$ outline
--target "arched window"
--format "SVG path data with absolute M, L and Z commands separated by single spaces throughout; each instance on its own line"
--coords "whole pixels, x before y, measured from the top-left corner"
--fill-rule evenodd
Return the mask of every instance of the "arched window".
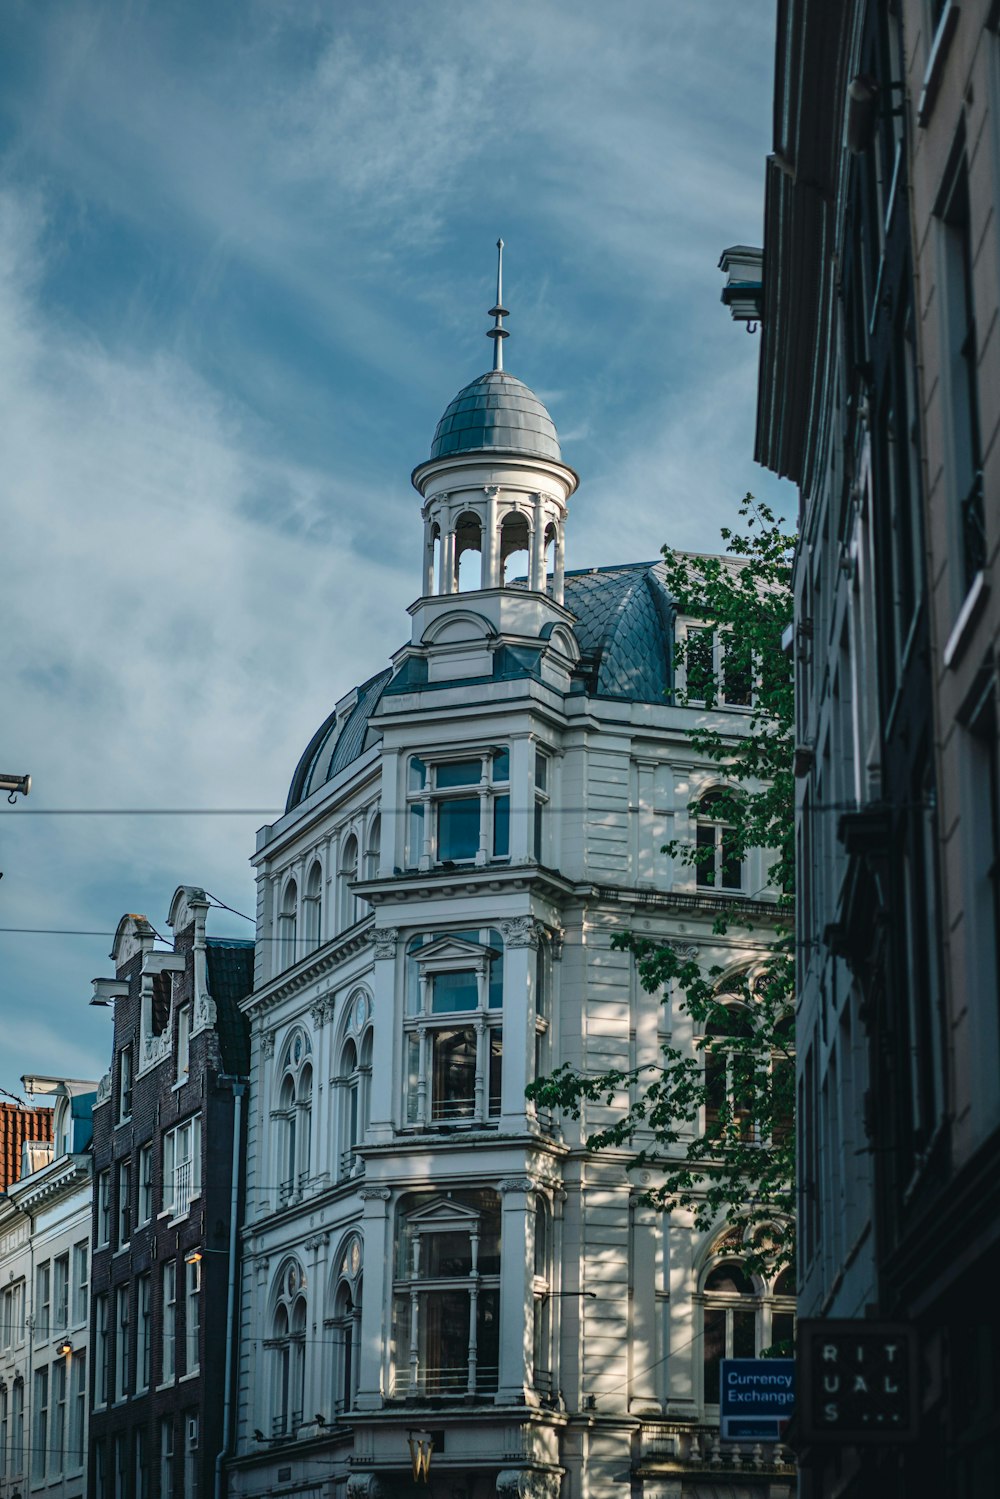
M 305 1349 L 307 1322 L 306 1277 L 297 1260 L 287 1260 L 282 1265 L 272 1295 L 270 1337 L 271 1373 L 270 1382 L 271 1434 L 275 1437 L 291 1437 L 302 1423 L 305 1406 Z
M 370 1001 L 366 992 L 360 988 L 351 995 L 345 1014 L 336 1083 L 339 1091 L 338 1128 L 338 1179 L 342 1180 L 360 1171 L 363 1164 L 356 1148 L 363 1141 L 368 1119 L 372 1039 L 370 1020 Z
M 729 1136 L 745 1140 L 753 1137 L 756 1119 L 755 1070 L 759 1064 L 756 1046 L 746 1047 L 755 1035 L 752 1020 L 743 1001 L 727 1004 L 724 994 L 707 1025 L 704 1050 L 705 1072 L 705 1134 L 722 1138 Z
M 527 517 L 522 512 L 514 511 L 504 517 L 500 534 L 500 571 L 503 586 L 510 586 L 514 579 L 528 576 L 530 564 L 529 550 L 530 542 L 530 530 Z M 528 586 L 526 581 L 522 586 Z
M 365 878 L 370 880 L 378 878 L 380 857 L 381 821 L 380 815 L 376 815 L 369 828 L 365 857 Z
M 338 874 L 338 930 L 344 932 L 358 920 L 358 902 L 352 888 L 353 884 L 358 879 L 358 860 L 359 854 L 357 838 L 352 834 L 346 839 L 341 849 Z
M 396 1228 L 393 1316 L 393 1363 L 391 1391 L 394 1396 L 428 1396 L 457 1398 L 498 1390 L 500 1294 L 500 1206 L 498 1194 L 485 1190 L 453 1190 L 447 1198 L 425 1194 L 400 1200 Z
M 282 1203 L 297 1199 L 305 1189 L 311 1173 L 311 1126 L 313 1078 L 310 1039 L 302 1029 L 296 1028 L 284 1044 L 277 1073 L 276 1148 L 279 1191 Z
M 321 931 L 322 885 L 322 870 L 318 859 L 312 865 L 309 871 L 304 899 L 305 951 L 309 952 L 314 950 L 320 945 Z
M 552 1357 L 551 1298 L 552 1252 L 550 1215 L 548 1205 L 541 1196 L 536 1195 L 534 1222 L 533 1332 L 533 1384 L 539 1394 L 546 1397 L 551 1395 L 553 1390 Z
M 336 1270 L 336 1283 L 333 1297 L 334 1397 L 335 1412 L 339 1416 L 353 1409 L 358 1385 L 362 1297 L 363 1285 L 361 1240 L 353 1235 L 345 1247 Z
M 339 1178 L 343 1179 L 351 1174 L 355 1165 L 355 1148 L 358 1138 L 359 1083 L 357 1050 L 354 1040 L 349 1038 L 342 1049 L 339 1076 L 341 1092 Z
M 706 1405 L 718 1405 L 720 1393 L 720 1363 L 723 1358 L 753 1358 L 757 1356 L 760 1345 L 760 1298 L 751 1278 L 738 1260 L 725 1260 L 711 1267 L 703 1283 L 703 1397 Z
M 279 946 L 282 968 L 287 968 L 297 960 L 297 914 L 298 894 L 295 879 L 288 881 L 283 894 L 279 919 Z
M 696 880 L 699 887 L 728 890 L 739 890 L 743 888 L 743 867 L 737 851 L 735 830 L 726 819 L 726 794 L 717 791 L 707 793 L 698 804 L 696 815 Z
M 468 511 L 460 515 L 455 526 L 455 535 L 457 586 L 460 592 L 480 590 L 483 586 L 482 569 L 482 526 L 479 518 L 474 512 Z

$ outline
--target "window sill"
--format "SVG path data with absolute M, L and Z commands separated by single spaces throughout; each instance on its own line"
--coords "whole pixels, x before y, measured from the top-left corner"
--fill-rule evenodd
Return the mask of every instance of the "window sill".
M 177 1376 L 171 1376 L 170 1378 L 162 1382 L 156 1386 L 156 1391 L 157 1393 L 174 1388 L 177 1382 Z
M 131 1239 L 120 1245 L 113 1253 L 112 1258 L 113 1261 L 128 1253 L 131 1247 Z
M 192 1381 L 200 1376 L 200 1366 L 177 1378 L 176 1383 L 181 1384 Z
M 186 1073 L 183 1077 L 177 1079 L 171 1088 L 171 1092 L 176 1093 L 184 1087 L 190 1081 L 190 1074 Z

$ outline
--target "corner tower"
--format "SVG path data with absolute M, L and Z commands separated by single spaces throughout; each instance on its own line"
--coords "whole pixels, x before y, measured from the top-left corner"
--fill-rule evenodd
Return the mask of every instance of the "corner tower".
M 490 312 L 495 324 L 487 333 L 494 343 L 493 368 L 464 387 L 449 404 L 437 425 L 429 459 L 416 467 L 411 480 L 423 499 L 424 553 L 422 597 L 415 609 L 424 625 L 442 606 L 427 608 L 429 601 L 474 595 L 477 609 L 488 613 L 497 629 L 515 623 L 505 602 L 513 592 L 518 602 L 513 608 L 517 631 L 536 634 L 553 612 L 545 605 L 564 605 L 564 537 L 569 499 L 578 485 L 577 474 L 563 462 L 555 426 L 543 403 L 527 386 L 503 369 L 504 318 L 509 315 L 502 302 L 502 239 L 498 243 L 497 299 Z M 478 553 L 478 574 L 460 579 L 473 557 Z M 526 580 L 512 581 L 514 570 L 526 574 Z M 527 565 L 510 566 L 526 553 Z

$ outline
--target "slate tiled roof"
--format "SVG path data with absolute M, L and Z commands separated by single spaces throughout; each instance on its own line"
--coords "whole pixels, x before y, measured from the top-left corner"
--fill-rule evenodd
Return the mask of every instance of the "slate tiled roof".
M 575 675 L 590 695 L 659 704 L 669 700 L 673 685 L 673 642 L 672 609 L 660 561 L 568 573 L 565 578 L 565 603 L 574 617 L 574 629 L 583 656 Z M 336 713 L 331 714 L 313 738 L 299 762 L 286 805 L 288 812 L 362 754 L 371 718 L 393 675 L 388 669 L 371 678 L 358 689 L 358 700 L 338 735 Z M 533 656 L 528 647 L 495 653 L 495 676 L 537 675 L 537 650 L 531 661 L 519 659 Z M 407 690 L 420 685 L 407 679 Z M 521 664 L 515 672 L 513 657 Z
M 431 449 L 431 459 L 486 449 L 514 452 L 561 461 L 561 452 L 555 426 L 543 403 L 527 386 L 506 371 L 489 371 L 463 388 L 448 405 L 436 428 Z
M 0 1191 L 4 1191 L 20 1178 L 22 1146 L 25 1141 L 51 1142 L 53 1138 L 53 1109 L 49 1107 L 26 1109 L 12 1103 L 0 1102 Z
M 294 775 L 285 809 L 289 811 L 331 779 L 362 753 L 369 721 L 392 675 L 391 669 L 386 669 L 371 678 L 359 687 L 357 701 L 338 736 L 336 710 L 328 716 L 306 748 Z
M 239 1008 L 239 1003 L 253 988 L 254 941 L 208 937 L 206 948 L 208 989 L 217 1009 L 216 1027 L 224 1064 L 228 1071 L 243 1076 L 248 1075 L 250 1062 L 249 1025 Z
M 592 695 L 655 703 L 665 702 L 672 690 L 673 636 L 670 599 L 665 585 L 663 563 L 653 562 L 567 573 L 565 580 L 565 602 L 575 619 L 574 630 L 583 655 L 579 671 Z

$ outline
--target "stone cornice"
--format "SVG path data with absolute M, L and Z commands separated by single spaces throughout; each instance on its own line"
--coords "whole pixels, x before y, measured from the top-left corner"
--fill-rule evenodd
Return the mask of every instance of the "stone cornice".
M 6 1193 L 12 1205 L 24 1212 L 34 1213 L 44 1206 L 50 1206 L 61 1198 L 73 1195 L 84 1182 L 90 1179 L 92 1172 L 92 1159 L 89 1155 L 74 1154 L 60 1156 L 39 1170 L 9 1186 Z
M 375 915 L 371 914 L 338 938 L 333 939 L 252 993 L 240 1002 L 240 1009 L 247 1014 L 264 1014 L 284 1000 L 302 991 L 318 980 L 322 979 L 348 957 L 372 944 Z
M 535 863 L 506 864 L 470 865 L 447 869 L 434 869 L 426 871 L 411 871 L 387 878 L 357 882 L 353 888 L 356 894 L 364 897 L 376 906 L 389 902 L 425 901 L 428 895 L 447 896 L 462 893 L 519 891 L 538 886 L 557 900 L 571 897 L 576 891 L 575 885 L 557 872 Z

